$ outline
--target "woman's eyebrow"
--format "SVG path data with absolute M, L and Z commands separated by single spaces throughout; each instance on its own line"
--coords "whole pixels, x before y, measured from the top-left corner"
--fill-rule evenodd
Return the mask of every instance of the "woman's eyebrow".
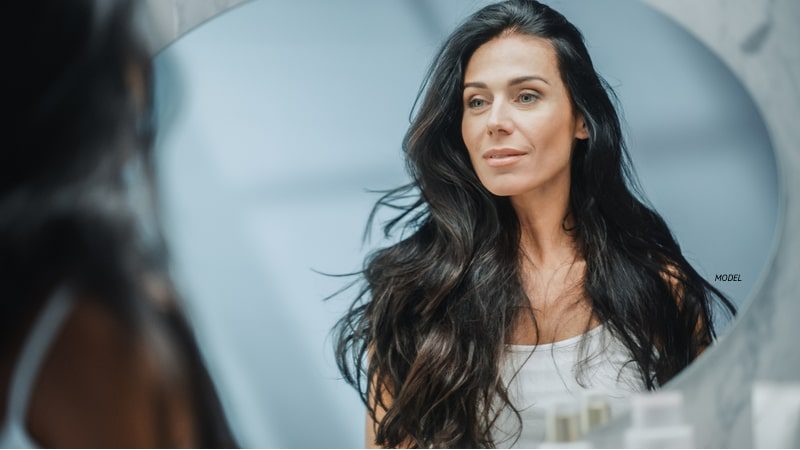
M 538 80 L 543 82 L 549 85 L 550 83 L 544 78 L 540 76 L 536 75 L 531 75 L 529 76 L 525 76 L 517 77 L 513 79 L 509 82 L 509 86 L 511 86 L 529 81 Z
M 538 80 L 543 82 L 549 85 L 550 83 L 544 78 L 540 76 L 536 75 L 525 75 L 527 76 L 522 76 L 511 79 L 507 85 L 512 86 L 519 84 L 529 81 Z M 464 89 L 471 87 L 486 89 L 487 87 L 486 83 L 480 82 L 468 82 L 464 84 Z

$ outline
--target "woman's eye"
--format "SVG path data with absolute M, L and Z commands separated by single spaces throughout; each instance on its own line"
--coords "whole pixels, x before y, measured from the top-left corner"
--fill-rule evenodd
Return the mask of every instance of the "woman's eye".
M 533 103 L 538 98 L 536 94 L 530 93 L 522 93 L 519 95 L 519 99 L 520 103 L 528 104 L 529 103 Z
M 468 104 L 469 108 L 478 108 L 483 107 L 485 103 L 483 99 L 478 98 L 474 98 L 474 99 L 469 100 Z

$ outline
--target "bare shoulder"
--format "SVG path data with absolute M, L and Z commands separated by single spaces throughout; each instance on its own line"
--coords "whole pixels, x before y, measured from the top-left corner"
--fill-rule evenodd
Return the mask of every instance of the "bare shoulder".
M 688 311 L 684 308 L 685 292 L 683 284 L 684 275 L 676 265 L 672 264 L 667 264 L 662 274 L 662 278 L 669 284 L 680 313 L 690 314 L 694 323 L 693 334 L 698 346 L 695 357 L 707 349 L 711 342 L 708 324 L 704 315 L 696 309 L 696 304 L 689 305 Z
M 90 298 L 80 298 L 53 345 L 39 373 L 28 413 L 28 428 L 41 445 L 61 447 L 137 447 L 192 446 L 192 429 L 188 394 L 180 381 L 179 372 L 165 364 L 165 357 L 102 303 Z
M 678 306 L 681 307 L 683 302 L 684 292 L 682 281 L 684 279 L 684 275 L 680 269 L 673 263 L 666 264 L 661 272 L 662 279 L 669 285 Z
M 661 271 L 661 275 L 663 279 L 673 285 L 679 281 L 682 277 L 682 273 L 678 266 L 673 263 L 667 263 Z

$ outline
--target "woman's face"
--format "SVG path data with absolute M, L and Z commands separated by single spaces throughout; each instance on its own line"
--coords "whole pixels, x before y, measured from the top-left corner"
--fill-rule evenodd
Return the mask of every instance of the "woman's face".
M 588 135 L 581 117 L 574 117 L 568 92 L 561 79 L 555 52 L 551 44 L 545 39 L 519 34 L 510 34 L 496 38 L 480 46 L 471 57 L 466 68 L 463 98 L 462 136 L 474 169 L 483 185 L 492 193 L 499 196 L 513 196 L 546 189 L 560 183 L 569 184 L 570 157 L 574 139 L 586 139 Z

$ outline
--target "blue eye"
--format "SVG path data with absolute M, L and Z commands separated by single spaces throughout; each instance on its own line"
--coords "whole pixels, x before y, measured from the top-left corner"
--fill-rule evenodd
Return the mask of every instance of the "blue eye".
M 532 93 L 522 93 L 519 95 L 519 99 L 520 103 L 522 103 L 527 104 L 532 103 L 538 99 L 538 96 Z
M 483 106 L 485 102 L 482 99 L 476 98 L 471 100 L 468 103 L 469 108 L 478 108 Z

